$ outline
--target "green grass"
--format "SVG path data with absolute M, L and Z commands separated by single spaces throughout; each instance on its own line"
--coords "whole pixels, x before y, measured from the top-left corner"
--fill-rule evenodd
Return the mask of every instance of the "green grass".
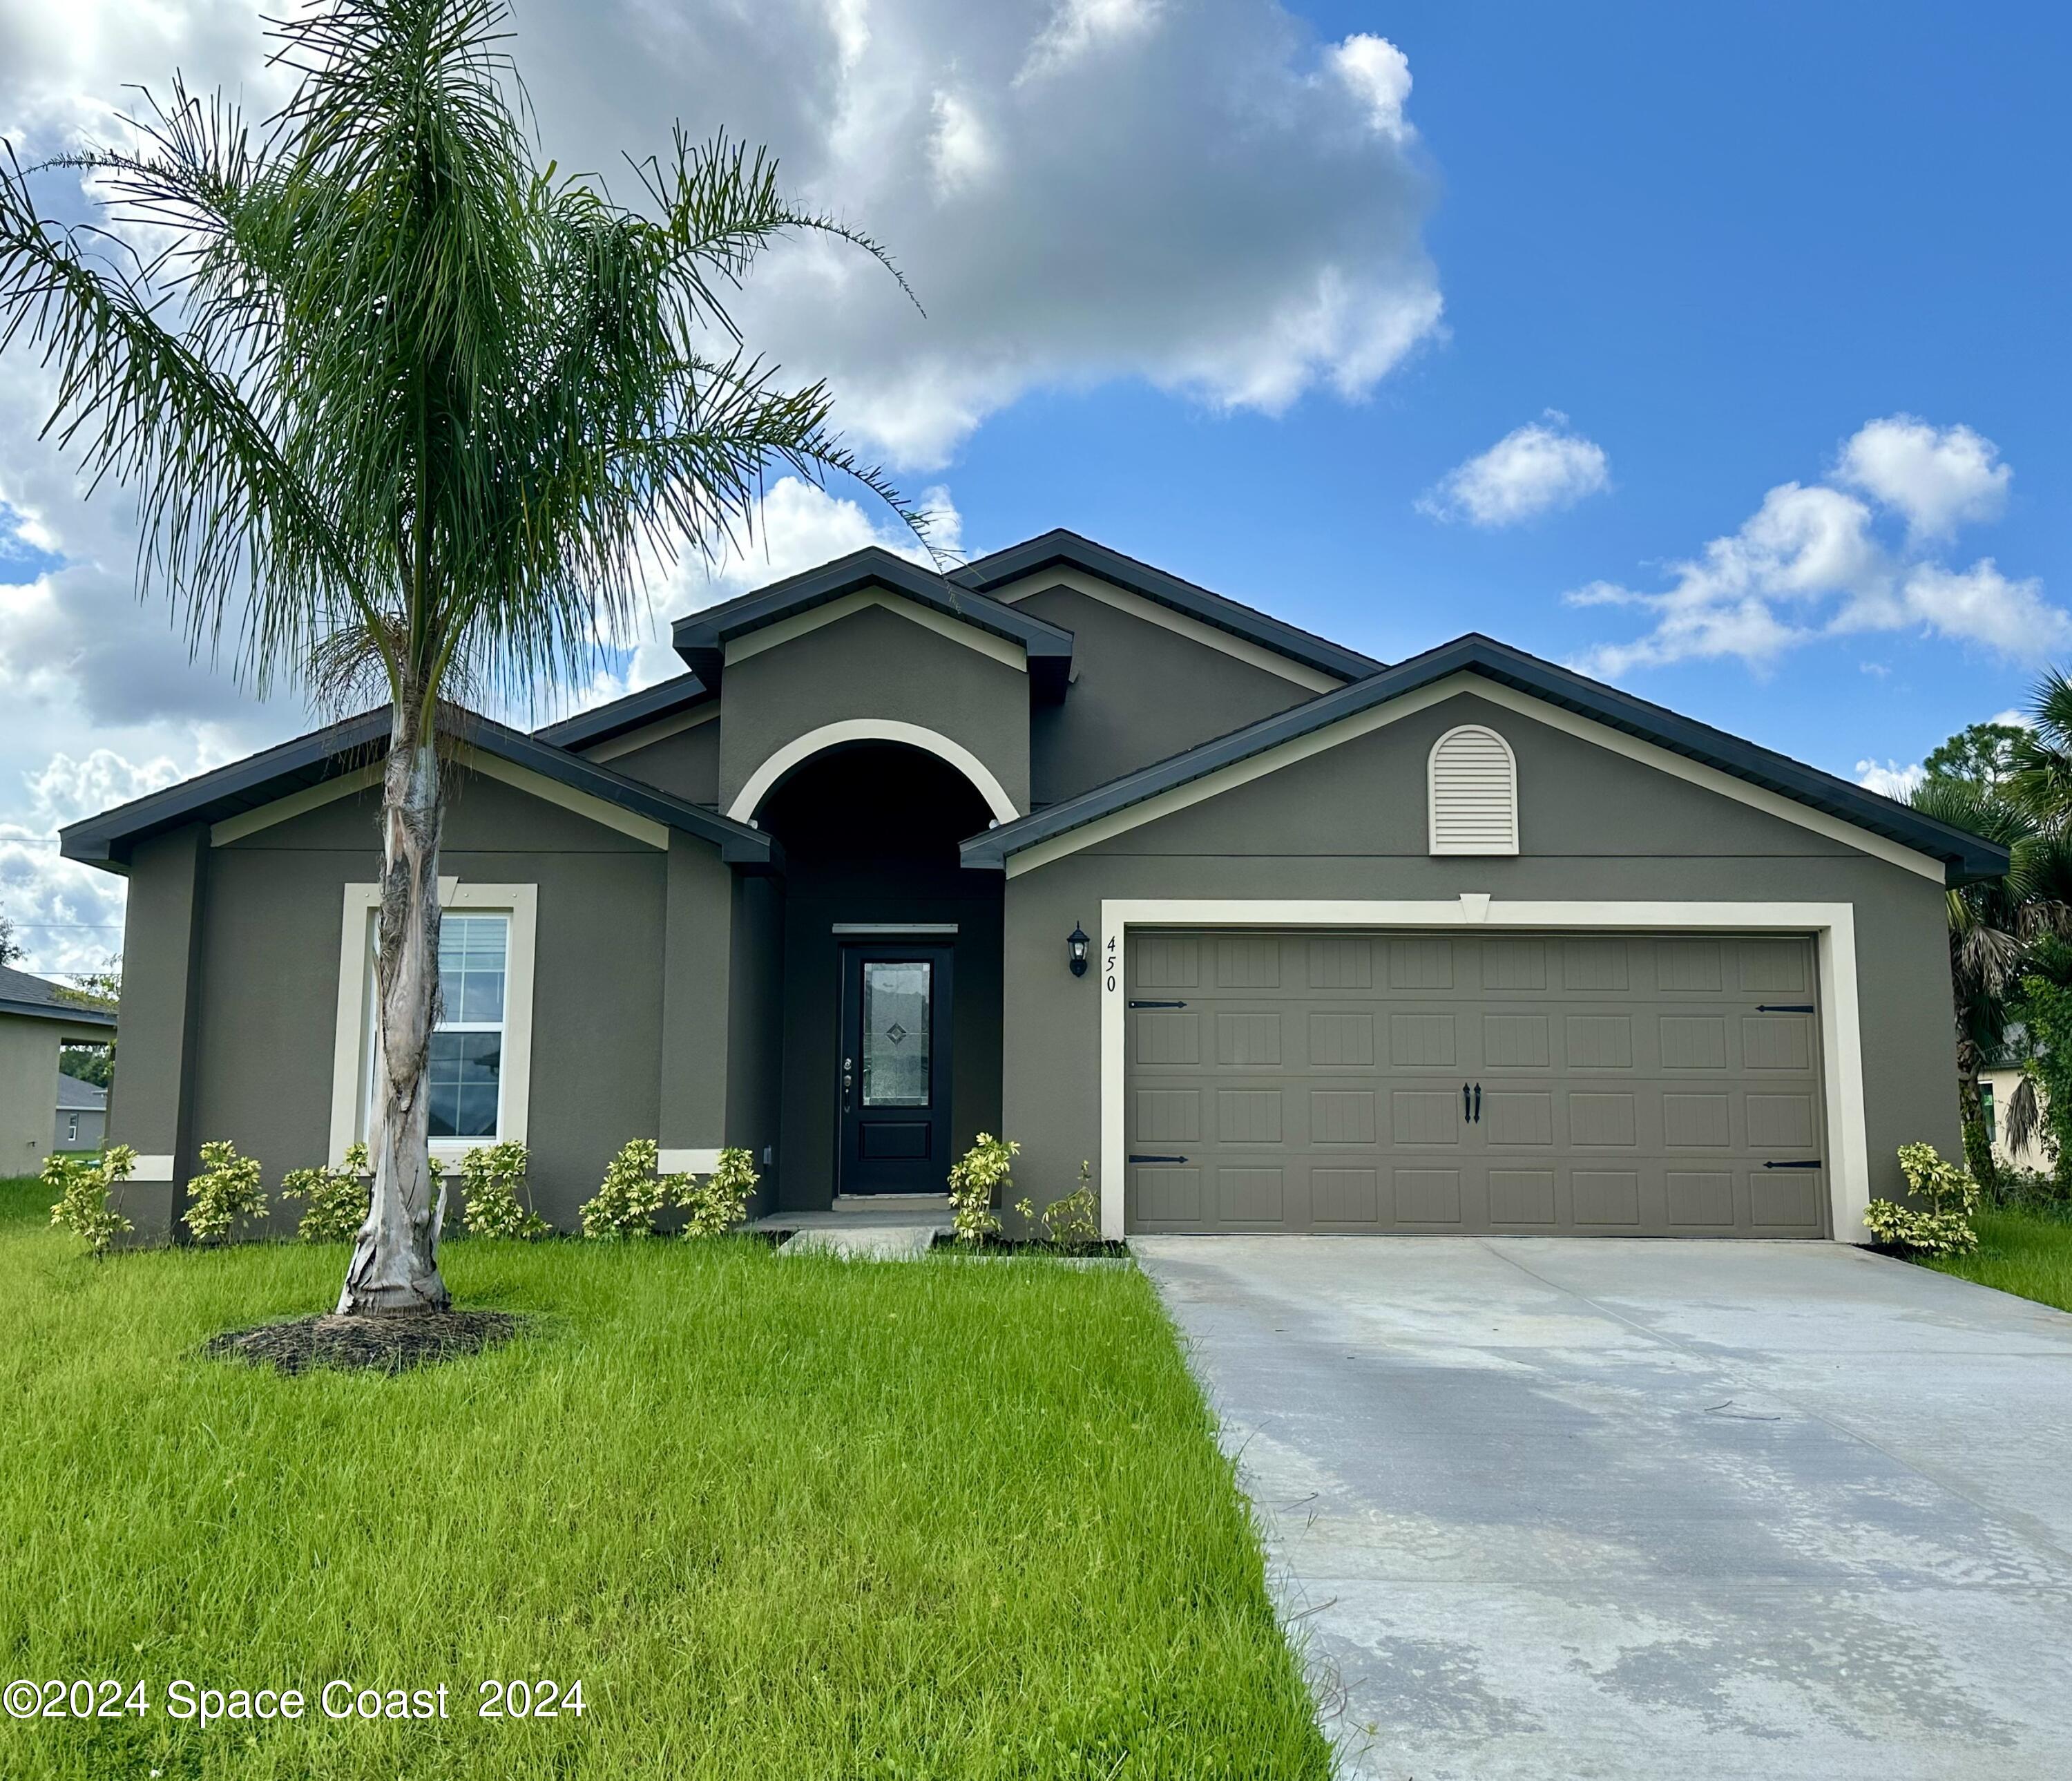
M 148 1716 L 0 1724 L 0 1775 L 80 1778 L 357 1778 L 815 1777 L 1322 1777 L 1330 1765 L 1295 1664 L 1274 1625 L 1249 1520 L 1154 1297 L 1136 1272 L 1028 1263 L 876 1265 L 785 1260 L 757 1244 L 454 1244 L 444 1259 L 457 1299 L 538 1314 L 530 1334 L 502 1350 L 395 1378 L 323 1372 L 290 1379 L 195 1355 L 212 1332 L 325 1306 L 343 1267 L 339 1247 L 135 1252 L 96 1265 L 44 1223 L 46 1194 L 33 1182 L 0 1187 L 0 1679 L 110 1676 L 149 1685 Z M 426 1723 L 332 1721 L 179 1725 L 166 1715 L 167 1684 L 314 1690 L 333 1676 L 380 1688 L 448 1687 L 452 1718 Z M 585 1713 L 521 1723 L 475 1717 L 479 1680 L 513 1676 L 582 1682 Z
M 2031 1211 L 2006 1209 L 1983 1211 L 1974 1220 L 1981 1245 L 1973 1255 L 1925 1260 L 1922 1265 L 2009 1293 L 2072 1312 L 2072 1224 Z

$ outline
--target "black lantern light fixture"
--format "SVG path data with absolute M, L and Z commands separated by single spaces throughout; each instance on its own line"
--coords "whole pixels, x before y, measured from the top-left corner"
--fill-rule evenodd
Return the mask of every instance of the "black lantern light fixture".
M 1088 954 L 1092 940 L 1077 923 L 1067 940 L 1070 969 L 1075 977 L 1083 977 L 1088 969 Z

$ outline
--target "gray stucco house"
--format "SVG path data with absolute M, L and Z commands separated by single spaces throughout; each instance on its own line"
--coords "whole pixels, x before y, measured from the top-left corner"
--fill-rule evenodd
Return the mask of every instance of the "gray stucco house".
M 57 1079 L 54 1146 L 60 1151 L 98 1150 L 103 1147 L 105 1133 L 107 1091 L 100 1086 L 60 1071 Z
M 67 1128 L 61 1108 L 64 1079 L 58 1067 L 61 1048 L 67 1043 L 105 1044 L 114 1037 L 117 1016 L 105 1008 L 87 1004 L 62 986 L 36 975 L 0 965 L 0 1176 L 35 1174 Z
M 1910 1139 L 1957 1146 L 1943 889 L 2004 870 L 2000 849 L 1846 782 L 1475 635 L 1388 666 L 1062 531 L 936 576 L 868 550 L 677 622 L 682 676 L 528 735 L 479 720 L 457 747 L 444 853 L 446 1012 L 431 1090 L 439 1154 L 500 1137 L 528 1144 L 540 1208 L 565 1226 L 627 1139 L 655 1137 L 668 1168 L 705 1168 L 723 1144 L 755 1153 L 766 1209 L 825 1207 L 837 1195 L 941 1191 L 948 1164 L 983 1129 L 1021 1141 L 1018 1191 L 1054 1196 L 1091 1160 L 1108 1231 L 1548 1232 L 1860 1239 L 1865 1201 L 1901 1188 L 1893 1152 Z M 375 711 L 69 828 L 65 854 L 130 875 L 123 1076 L 109 1135 L 141 1153 L 131 1214 L 163 1231 L 201 1141 L 228 1137 L 279 1173 L 342 1153 L 365 1120 L 377 751 L 388 723 Z

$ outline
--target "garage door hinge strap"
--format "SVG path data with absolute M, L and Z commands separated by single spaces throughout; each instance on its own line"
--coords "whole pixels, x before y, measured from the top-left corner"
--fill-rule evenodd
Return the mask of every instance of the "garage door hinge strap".
M 1790 1169 L 1818 1169 L 1823 1166 L 1820 1159 L 1786 1161 L 1765 1161 L 1761 1166 L 1766 1170 Z
M 1132 1164 L 1186 1163 L 1189 1159 L 1183 1155 L 1129 1154 L 1126 1160 Z
M 1184 1000 L 1144 1000 L 1131 999 L 1127 1005 L 1130 1009 L 1150 1008 L 1183 1008 L 1188 1005 Z
M 1811 1014 L 1815 1011 L 1812 1004 L 1795 1005 L 1758 1005 L 1756 1011 L 1759 1013 L 1781 1013 Z

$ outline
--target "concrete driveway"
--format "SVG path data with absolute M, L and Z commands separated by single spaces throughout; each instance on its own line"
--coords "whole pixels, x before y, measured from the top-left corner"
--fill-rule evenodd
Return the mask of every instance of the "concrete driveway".
M 1219 1236 L 1132 1240 L 1185 1335 L 1265 1528 L 1269 1567 L 1350 1775 L 1429 1781 L 1620 1777 L 1708 1781 L 1741 1777 L 2017 1778 L 2072 1773 L 2072 1316 L 1838 1245 L 1755 1243 Z

